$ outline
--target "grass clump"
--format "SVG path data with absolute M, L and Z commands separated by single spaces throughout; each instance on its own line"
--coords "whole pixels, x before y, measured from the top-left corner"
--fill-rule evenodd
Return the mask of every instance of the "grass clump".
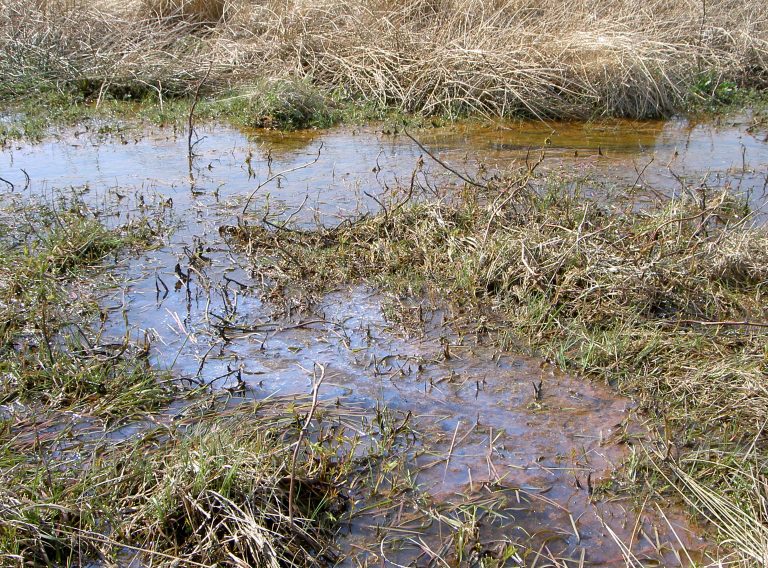
M 270 566 L 306 566 L 328 563 L 333 554 L 330 544 L 337 517 L 346 507 L 337 476 L 342 474 L 343 466 L 324 451 L 303 455 L 297 469 L 297 510 L 290 519 L 288 508 L 288 493 L 292 462 L 293 443 L 284 433 L 269 428 L 261 429 L 240 421 L 218 421 L 193 427 L 182 436 L 169 440 L 168 445 L 145 456 L 133 454 L 130 462 L 110 461 L 118 467 L 103 473 L 105 480 L 120 479 L 114 496 L 125 516 L 119 533 L 130 542 L 150 543 L 153 551 L 206 564 Z
M 639 208 L 631 201 L 610 205 L 582 197 L 559 183 L 540 184 L 530 169 L 482 187 L 467 186 L 461 196 L 436 201 L 383 203 L 385 211 L 331 228 L 307 230 L 273 224 L 234 227 L 228 232 L 242 241 L 253 255 L 255 266 L 282 288 L 299 285 L 317 293 L 345 281 L 364 281 L 405 296 L 427 294 L 464 315 L 469 329 L 489 335 L 505 347 L 522 342 L 566 368 L 608 381 L 635 398 L 656 421 L 663 464 L 675 464 L 688 478 L 664 471 L 685 496 L 708 514 L 727 541 L 734 532 L 728 516 L 712 510 L 719 502 L 740 510 L 752 530 L 740 536 L 764 544 L 765 498 L 762 488 L 768 475 L 768 447 L 762 432 L 768 417 L 768 311 L 765 293 L 768 280 L 768 231 L 753 224 L 744 204 L 729 193 L 704 190 Z M 732 483 L 736 473 L 754 483 Z M 721 499 L 702 499 L 702 490 Z M 745 553 L 745 561 L 755 562 L 755 556 Z
M 81 565 L 89 561 L 120 562 L 127 558 L 160 566 L 198 565 L 283 567 L 333 565 L 337 552 L 333 541 L 341 519 L 348 515 L 352 492 L 371 492 L 370 486 L 386 483 L 370 478 L 381 458 L 391 462 L 398 442 L 391 440 L 387 448 L 376 444 L 369 453 L 356 451 L 361 441 L 343 430 L 305 438 L 302 425 L 313 404 L 303 400 L 289 406 L 279 403 L 244 404 L 232 412 L 214 403 L 218 416 L 210 415 L 148 430 L 127 440 L 91 443 L 72 452 L 59 436 L 43 436 L 29 453 L 22 450 L 20 436 L 11 434 L 21 426 L 7 422 L 0 444 L 0 459 L 6 467 L 1 470 L 0 559 L 12 565 L 40 564 Z M 348 420 L 343 411 L 323 404 L 322 414 L 312 424 L 313 433 L 326 417 L 337 425 Z
M 109 227 L 77 200 L 57 200 L 55 206 L 31 202 L 17 203 L 9 195 L 0 214 L 0 487 L 0 557 L 2 565 L 76 565 L 80 557 L 100 558 L 101 544 L 81 541 L 79 532 L 100 529 L 110 520 L 100 515 L 106 507 L 90 484 L 87 461 L 94 458 L 86 441 L 93 436 L 92 428 L 119 425 L 169 403 L 172 391 L 159 374 L 149 367 L 144 350 L 128 343 L 104 345 L 89 324 L 98 311 L 94 290 L 103 267 L 114 262 L 113 255 L 132 246 L 150 247 L 157 236 L 146 218 L 134 224 Z
M 80 530 L 88 530 L 97 524 L 96 517 L 102 504 L 92 501 L 90 507 L 78 506 L 88 490 L 89 479 L 84 473 L 82 464 L 74 453 L 63 454 L 61 445 L 55 442 L 60 435 L 55 435 L 51 441 L 50 429 L 52 424 L 43 419 L 11 417 L 3 421 L 3 434 L 0 440 L 0 499 L 0 559 L 5 566 L 46 565 L 70 566 L 75 564 L 79 555 L 99 556 L 99 547 L 79 540 L 77 530 L 65 531 L 65 527 L 76 527 Z M 50 457 L 51 450 L 59 452 L 58 460 Z M 31 438 L 26 428 L 36 431 Z
M 239 94 L 216 101 L 209 101 L 201 110 L 203 116 L 221 118 L 247 128 L 272 128 L 288 130 L 329 127 L 341 120 L 342 112 L 342 105 L 337 103 L 306 81 L 277 80 L 261 83 L 247 89 L 245 93 Z
M 124 353 L 119 352 L 104 356 L 82 353 L 54 351 L 48 356 L 38 353 L 34 355 L 28 354 L 0 363 L 0 369 L 5 376 L 2 385 L 2 397 L 0 403 L 18 402 L 87 413 L 112 420 L 125 421 L 139 412 L 158 408 L 169 401 L 170 391 L 168 386 L 162 384 L 163 374 L 152 369 L 147 362 L 145 353 L 130 353 L 130 358 Z
M 46 206 L 25 206 L 14 212 L 15 218 L 4 222 L 0 240 L 0 384 L 0 401 L 5 404 L 16 401 L 42 409 L 55 408 L 92 412 L 101 417 L 126 419 L 137 409 L 154 408 L 168 399 L 169 390 L 158 382 L 158 374 L 148 367 L 143 348 L 127 345 L 100 345 L 98 335 L 87 331 L 90 317 L 99 312 L 96 299 L 90 291 L 95 269 L 109 260 L 109 256 L 130 246 L 148 246 L 156 236 L 148 224 L 127 225 L 111 229 L 102 224 L 79 203 L 72 201 L 59 210 Z

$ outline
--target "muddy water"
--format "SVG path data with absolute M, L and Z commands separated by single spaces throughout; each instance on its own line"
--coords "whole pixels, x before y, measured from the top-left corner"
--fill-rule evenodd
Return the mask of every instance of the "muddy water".
M 638 510 L 629 503 L 593 501 L 589 493 L 607 481 L 627 457 L 627 447 L 621 443 L 631 422 L 632 403 L 615 395 L 608 387 L 565 375 L 539 360 L 495 351 L 456 336 L 442 312 L 425 312 L 424 335 L 403 337 L 382 314 L 380 297 L 364 289 L 330 294 L 315 311 L 322 323 L 309 330 L 294 330 L 263 342 L 262 336 L 238 353 L 243 361 L 253 360 L 258 352 L 271 357 L 283 371 L 282 382 L 292 373 L 283 365 L 293 358 L 293 369 L 310 368 L 315 361 L 325 365 L 328 375 L 327 394 L 369 404 L 381 400 L 388 408 L 413 414 L 413 423 L 425 441 L 415 459 L 418 485 L 431 496 L 434 506 L 486 504 L 502 517 L 495 523 L 485 517 L 477 528 L 484 552 L 493 555 L 505 541 L 524 542 L 530 549 L 521 554 L 530 564 L 547 565 L 551 559 L 581 561 L 600 566 L 615 566 L 625 563 L 606 526 L 631 547 L 635 555 L 670 566 L 681 564 L 677 557 L 682 547 L 697 555 L 705 549 L 679 510 L 667 514 L 677 539 L 654 510 Z M 441 552 L 438 522 L 425 526 L 422 518 L 398 512 L 356 522 L 362 528 L 379 523 L 394 549 L 385 556 L 392 562 L 407 565 L 416 556 L 425 566 L 432 553 Z M 362 531 L 353 542 L 364 549 L 369 532 Z M 261 376 L 257 387 L 265 388 Z M 662 532 L 655 541 L 654 530 Z
M 561 374 L 540 361 L 510 353 L 498 353 L 459 337 L 444 313 L 421 311 L 424 332 L 413 337 L 385 317 L 386 299 L 366 289 L 343 289 L 328 295 L 310 314 L 280 314 L 262 297 L 259 278 L 219 234 L 220 225 L 232 223 L 260 182 L 287 170 L 255 194 L 247 216 L 260 218 L 265 210 L 307 221 L 317 218 L 328 223 L 377 206 L 376 197 L 400 181 L 408 182 L 423 153 L 408 137 L 384 135 L 372 129 L 300 133 L 242 133 L 220 126 L 201 129 L 192 169 L 189 165 L 185 137 L 161 131 L 136 140 L 114 139 L 105 142 L 74 131 L 55 141 L 4 149 L 0 155 L 0 176 L 15 186 L 4 198 L 24 198 L 34 194 L 52 201 L 57 193 L 76 192 L 106 219 L 123 220 L 146 204 L 164 202 L 172 208 L 175 230 L 158 250 L 125 260 L 115 271 L 124 282 L 119 291 L 105 293 L 103 304 L 110 309 L 109 332 L 117 337 L 126 332 L 152 341 L 154 362 L 186 380 L 201 382 L 248 399 L 309 392 L 313 365 L 324 365 L 327 375 L 321 393 L 326 399 L 372 411 L 382 404 L 410 420 L 420 439 L 410 454 L 418 486 L 427 493 L 434 511 L 452 511 L 454 520 L 474 510 L 483 554 L 500 554 L 506 541 L 526 543 L 508 564 L 621 566 L 625 562 L 618 539 L 642 560 L 667 566 L 691 564 L 686 558 L 706 555 L 706 546 L 679 510 L 667 503 L 647 503 L 644 508 L 596 497 L 613 470 L 629 457 L 626 428 L 635 429 L 631 403 L 606 387 Z M 755 207 L 763 206 L 768 162 L 767 134 L 745 117 L 736 124 L 645 123 L 509 125 L 482 128 L 459 126 L 420 133 L 421 140 L 452 165 L 475 176 L 524 161 L 542 149 L 549 157 L 541 167 L 569 174 L 576 172 L 670 194 L 704 183 L 723 185 L 747 194 Z M 344 541 L 347 565 L 428 565 L 433 552 L 451 558 L 451 551 L 444 550 L 446 524 L 403 508 L 368 512 L 354 520 Z M 427 159 L 419 176 L 431 183 L 450 182 L 448 174 Z M 481 513 L 490 506 L 498 517 Z

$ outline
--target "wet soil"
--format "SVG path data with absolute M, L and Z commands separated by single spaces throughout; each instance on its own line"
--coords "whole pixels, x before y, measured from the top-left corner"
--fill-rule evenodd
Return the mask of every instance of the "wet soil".
M 410 308 L 418 325 L 405 326 L 387 316 L 390 300 L 365 287 L 340 288 L 306 311 L 280 309 L 264 297 L 261 279 L 219 233 L 220 226 L 232 223 L 261 181 L 289 169 L 255 194 L 248 215 L 278 214 L 306 223 L 332 223 L 378 206 L 377 198 L 425 163 L 419 175 L 432 184 L 456 183 L 450 174 L 429 160 L 410 139 L 370 129 L 291 133 L 259 132 L 245 134 L 221 126 L 201 127 L 191 168 L 188 159 L 186 137 L 163 131 L 149 133 L 139 140 L 91 138 L 87 133 L 70 132 L 55 141 L 5 148 L 0 154 L 0 176 L 12 183 L 2 201 L 38 196 L 53 202 L 59 193 L 75 192 L 107 221 L 123 219 L 149 204 L 164 203 L 172 210 L 176 228 L 161 248 L 127 259 L 113 269 L 120 286 L 103 292 L 102 304 L 109 310 L 108 333 L 118 338 L 127 333 L 152 342 L 152 360 L 184 381 L 208 384 L 217 391 L 233 393 L 234 401 L 307 394 L 311 389 L 312 369 L 318 363 L 327 370 L 321 398 L 368 413 L 371 420 L 383 405 L 407 421 L 419 436 L 407 453 L 417 485 L 429 501 L 412 510 L 405 500 L 396 508 L 361 503 L 342 540 L 343 565 L 438 565 L 437 555 L 466 566 L 484 556 L 502 556 L 509 541 L 520 544 L 509 565 L 623 566 L 628 550 L 649 565 L 690 565 L 709 550 L 701 527 L 692 526 L 681 509 L 672 503 L 607 499 L 601 491 L 633 453 L 633 441 L 644 434 L 631 402 L 605 386 L 563 374 L 543 361 L 519 354 L 499 352 L 462 333 L 447 313 L 415 302 Z M 733 125 L 679 122 L 476 126 L 458 126 L 419 133 L 423 144 L 461 170 L 480 177 L 546 152 L 545 169 L 655 192 L 693 191 L 701 183 L 719 184 L 747 194 L 754 207 L 764 205 L 768 167 L 766 133 L 744 116 Z M 465 558 L 446 548 L 449 519 L 464 519 L 482 545 Z

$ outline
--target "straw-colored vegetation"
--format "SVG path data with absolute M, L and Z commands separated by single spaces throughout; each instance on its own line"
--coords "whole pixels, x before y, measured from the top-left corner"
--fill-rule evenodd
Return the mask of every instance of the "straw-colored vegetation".
M 321 97 L 330 108 L 342 101 L 428 114 L 530 115 L 552 117 L 588 117 L 598 115 L 643 117 L 667 114 L 696 101 L 726 101 L 738 87 L 764 87 L 768 78 L 768 19 L 762 1 L 610 1 L 566 0 L 535 2 L 524 0 L 410 0 L 402 3 L 377 0 L 297 0 L 288 2 L 240 0 L 129 0 L 125 2 L 72 0 L 1 0 L 0 5 L 0 64 L 2 97 L 17 97 L 52 89 L 96 101 L 126 97 L 159 99 L 192 92 L 205 76 L 204 92 L 222 94 L 234 90 L 261 99 L 265 91 L 275 104 L 301 107 L 308 92 Z M 288 95 L 283 88 L 271 89 L 270 84 L 312 86 Z
M 443 298 L 465 322 L 463 333 L 476 333 L 504 345 L 526 344 L 567 369 L 609 381 L 638 401 L 657 427 L 655 441 L 645 450 L 657 467 L 629 469 L 629 484 L 653 479 L 656 489 L 671 481 L 698 512 L 709 518 L 746 564 L 763 566 L 768 557 L 767 502 L 768 450 L 764 431 L 768 418 L 768 299 L 768 231 L 755 227 L 744 203 L 728 193 L 699 189 L 685 196 L 638 208 L 632 199 L 614 198 L 607 203 L 584 198 L 551 179 L 546 185 L 525 167 L 519 174 L 481 187 L 467 185 L 462 196 L 416 203 L 393 199 L 382 213 L 314 231 L 283 227 L 276 219 L 228 229 L 253 254 L 254 264 L 282 290 L 300 283 L 310 292 L 324 291 L 346 280 L 373 283 L 402 296 Z

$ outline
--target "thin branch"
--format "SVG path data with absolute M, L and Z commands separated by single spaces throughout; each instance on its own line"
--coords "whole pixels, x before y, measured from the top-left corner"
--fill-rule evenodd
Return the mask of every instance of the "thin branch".
M 312 404 L 305 422 L 300 431 L 293 453 L 292 458 L 290 478 L 288 508 L 289 522 L 293 524 L 294 512 L 294 498 L 296 471 L 296 463 L 303 440 L 312 420 L 318 404 L 318 398 L 319 388 L 325 377 L 325 367 L 319 363 L 315 363 L 316 367 L 320 369 L 320 374 L 318 378 L 316 370 L 313 377 Z
M 407 129 L 402 130 L 406 135 L 409 138 L 425 153 L 443 168 L 452 173 L 468 184 L 483 189 L 488 189 L 487 185 L 482 184 L 471 179 L 457 171 L 432 153 L 420 142 L 407 131 Z
M 193 152 L 193 145 L 192 140 L 194 129 L 194 113 L 200 97 L 200 91 L 203 85 L 208 78 L 211 72 L 213 64 L 212 59 L 205 74 L 196 86 L 193 99 L 188 116 L 188 155 L 190 174 L 191 176 Z
M 324 144 L 321 142 L 317 150 L 317 154 L 314 159 L 298 166 L 292 167 L 269 176 L 265 181 L 260 183 L 254 191 L 249 196 L 242 210 L 242 214 L 245 214 L 253 198 L 260 189 L 276 179 L 292 172 L 306 168 L 318 162 Z

